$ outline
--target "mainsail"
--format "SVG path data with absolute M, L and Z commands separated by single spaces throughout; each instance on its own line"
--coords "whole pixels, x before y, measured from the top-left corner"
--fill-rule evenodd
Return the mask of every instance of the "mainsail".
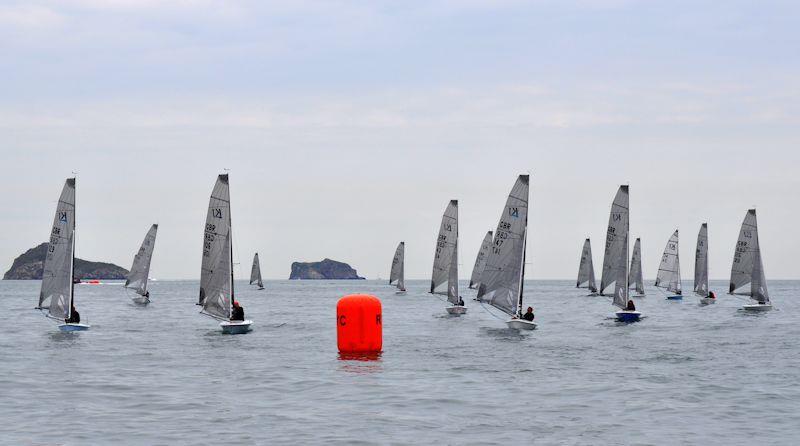
M 249 284 L 257 284 L 258 288 L 263 288 L 263 283 L 260 268 L 258 253 L 255 253 L 253 260 L 253 263 L 251 269 L 251 274 Z
M 664 251 L 655 282 L 655 287 L 665 288 L 671 292 L 681 294 L 681 282 L 679 256 L 679 234 L 677 228 L 668 241 Z
M 760 250 L 757 225 L 756 210 L 751 208 L 747 213 L 741 227 L 732 265 L 729 293 L 749 295 L 753 299 L 763 303 L 769 302 L 769 297 Z M 740 289 L 749 283 L 751 287 L 747 292 Z
M 458 223 L 458 200 L 451 200 L 442 218 L 440 229 L 438 236 L 434 261 L 430 291 L 431 293 L 440 294 L 446 294 L 450 303 L 458 304 L 457 255 Z
M 629 287 L 634 289 L 638 295 L 643 295 L 645 294 L 641 260 L 641 241 L 638 237 L 635 242 L 631 259 L 630 270 L 628 279 Z
M 479 301 L 487 303 L 512 316 L 519 313 L 522 303 L 525 255 L 527 232 L 529 188 L 529 175 L 520 175 L 513 186 L 501 215 L 492 246 L 488 254 L 483 272 L 481 276 L 477 297 Z
M 68 178 L 64 185 L 58 202 L 50 237 L 47 253 L 44 262 L 40 294 L 37 308 L 47 309 L 50 317 L 61 320 L 68 319 L 71 315 L 71 310 L 73 298 L 73 276 L 75 237 L 75 178 Z
M 157 224 L 153 224 L 147 233 L 137 253 L 134 257 L 133 263 L 129 273 L 126 279 L 125 287 L 132 289 L 139 295 L 145 296 L 147 292 L 148 279 L 152 255 L 153 253 L 158 226 Z
M 213 317 L 224 319 L 230 319 L 233 290 L 231 228 L 230 201 L 228 174 L 219 175 L 210 198 L 204 235 L 199 304 L 203 306 L 203 312 Z
M 591 292 L 597 292 L 595 281 L 592 255 L 590 239 L 587 238 L 583 246 L 582 253 L 579 266 L 579 270 L 576 287 L 581 288 L 584 283 Z
M 476 259 L 469 284 L 469 288 L 474 289 L 478 289 L 480 282 L 480 278 L 486 263 L 487 256 L 493 240 L 493 231 L 488 231 L 485 236 L 482 243 Z
M 401 291 L 405 291 L 404 280 L 404 242 L 401 241 L 397 247 L 393 259 L 390 274 L 389 284 L 391 285 L 396 281 L 397 288 Z
M 694 292 L 704 297 L 708 296 L 708 246 L 707 223 L 702 223 L 697 239 L 694 275 Z
M 614 282 L 615 286 L 614 301 L 616 305 L 618 297 L 619 282 L 624 282 L 625 292 L 625 301 L 622 305 L 627 305 L 627 269 L 628 248 L 629 190 L 628 185 L 621 185 L 612 204 L 607 231 L 600 291 L 601 296 Z M 620 271 L 625 271 L 625 277 L 620 280 Z M 621 264 L 619 259 L 622 255 L 625 260 Z

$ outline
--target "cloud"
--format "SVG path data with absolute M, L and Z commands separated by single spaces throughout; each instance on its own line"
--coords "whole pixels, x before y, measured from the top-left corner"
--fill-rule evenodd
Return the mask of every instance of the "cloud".
M 51 8 L 39 5 L 25 4 L 0 5 L 0 26 L 14 28 L 20 30 L 51 28 L 59 26 L 64 23 L 64 17 L 56 12 Z

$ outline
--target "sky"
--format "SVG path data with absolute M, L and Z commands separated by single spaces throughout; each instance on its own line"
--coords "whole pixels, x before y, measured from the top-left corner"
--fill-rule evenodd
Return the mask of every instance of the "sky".
M 236 275 L 245 279 L 253 253 L 258 250 L 265 278 L 287 279 L 292 261 L 317 261 L 326 257 L 347 262 L 368 278 L 386 278 L 397 242 L 406 241 L 406 277 L 429 279 L 440 218 L 450 198 L 460 200 L 460 277 L 468 278 L 484 232 L 495 229 L 508 193 L 518 174 L 531 173 L 531 202 L 526 274 L 527 279 L 575 279 L 583 239 L 592 238 L 595 268 L 599 273 L 610 204 L 620 183 L 631 185 L 631 236 L 642 238 L 644 276 L 653 279 L 664 247 L 673 230 L 679 229 L 683 279 L 692 278 L 694 246 L 701 222 L 708 222 L 711 279 L 728 279 L 739 226 L 748 208 L 757 207 L 763 260 L 768 279 L 800 279 L 798 252 L 800 129 L 800 4 L 788 1 L 482 0 L 379 1 L 105 0 L 7 0 L 0 3 L 0 155 L 3 212 L 0 217 L 0 269 L 6 270 L 18 254 L 47 239 L 63 180 L 77 171 L 77 254 L 80 258 L 113 262 L 128 268 L 150 224 L 160 224 L 150 275 L 160 279 L 199 279 L 204 219 L 216 174 L 230 172 Z

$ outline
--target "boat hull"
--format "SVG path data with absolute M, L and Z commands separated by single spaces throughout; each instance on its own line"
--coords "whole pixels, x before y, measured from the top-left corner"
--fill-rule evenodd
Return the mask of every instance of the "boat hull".
M 454 305 L 446 308 L 448 314 L 457 316 L 465 314 L 467 311 L 467 307 L 463 306 L 458 306 Z
M 66 323 L 58 326 L 59 330 L 63 332 L 85 331 L 90 329 L 90 325 L 86 324 L 74 323 Z
M 146 305 L 150 303 L 150 299 L 148 297 L 142 296 L 138 296 L 132 298 L 133 303 L 139 305 Z
M 533 330 L 537 328 L 537 323 L 523 319 L 516 318 L 506 321 L 508 328 L 518 330 Z
M 647 296 L 644 294 L 638 294 L 636 295 L 632 295 L 629 297 L 634 298 L 643 298 Z
M 762 312 L 769 311 L 773 309 L 772 305 L 768 303 L 764 303 L 766 304 L 747 304 L 743 305 L 742 309 L 746 311 L 757 312 Z
M 700 304 L 703 305 L 708 305 L 713 304 L 717 301 L 716 300 L 715 298 L 706 297 L 702 297 L 704 298 L 700 298 Z
M 405 295 L 407 293 L 406 290 L 399 290 L 395 292 L 395 295 Z
M 680 295 L 669 295 L 665 297 L 668 300 L 682 300 L 684 296 Z
M 615 313 L 618 321 L 623 322 L 634 322 L 639 321 L 641 317 L 641 313 L 637 311 L 622 310 Z
M 251 328 L 252 322 L 251 320 L 246 320 L 242 321 L 224 321 L 220 323 L 220 325 L 223 334 L 243 334 L 249 332 Z

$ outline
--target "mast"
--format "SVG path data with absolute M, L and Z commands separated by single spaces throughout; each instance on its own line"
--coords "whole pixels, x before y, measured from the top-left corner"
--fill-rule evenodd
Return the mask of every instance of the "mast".
M 525 266 L 527 242 L 527 211 L 526 214 L 526 220 L 525 225 L 523 231 L 523 250 L 522 261 L 520 271 L 519 299 L 518 308 L 518 317 L 522 317 L 522 312 L 523 292 L 524 284 Z
M 76 204 L 77 192 L 76 194 L 77 188 L 75 184 L 75 195 L 73 201 L 73 220 L 72 243 L 70 267 L 70 289 L 69 304 L 67 312 L 68 316 L 67 320 L 71 318 L 71 311 L 73 307 L 74 299 L 74 263 L 75 257 L 76 235 L 76 211 L 77 207 Z
M 229 221 L 229 227 L 228 231 L 229 241 L 230 265 L 230 290 L 229 315 L 232 315 L 233 306 L 234 298 L 234 274 L 233 251 L 232 226 L 232 218 L 231 213 L 232 207 L 229 201 L 228 217 Z

